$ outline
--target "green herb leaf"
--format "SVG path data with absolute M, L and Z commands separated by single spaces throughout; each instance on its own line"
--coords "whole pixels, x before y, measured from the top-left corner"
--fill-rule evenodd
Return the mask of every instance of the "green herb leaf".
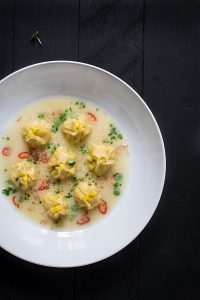
M 38 41 L 41 46 L 42 46 L 42 43 L 39 37 L 39 31 L 38 30 L 32 34 L 31 38 L 31 42 L 33 42 Z
M 86 106 L 84 102 L 77 102 L 79 101 L 75 102 L 76 103 L 74 104 L 79 106 L 79 109 L 85 108 Z
M 121 173 L 116 173 L 113 175 L 115 179 L 115 181 L 118 181 L 122 180 L 122 176 L 123 177 Z
M 57 144 L 52 143 L 48 143 L 47 145 L 47 149 L 52 153 L 60 146 L 57 142 Z
M 110 126 L 110 130 L 108 134 L 108 138 L 107 139 L 103 141 L 103 143 L 112 144 L 113 144 L 113 140 L 122 139 L 123 139 L 123 136 L 122 135 L 116 127 L 111 123 L 108 125 Z
M 82 145 L 81 147 L 80 145 L 80 152 L 84 154 L 89 152 L 89 151 L 86 145 Z
M 30 194 L 24 193 L 26 194 L 20 195 L 18 202 L 19 201 L 21 203 L 29 199 L 30 198 Z
M 42 118 L 41 119 L 45 117 L 45 113 L 44 112 L 40 112 L 38 115 L 38 118 Z
M 120 191 L 118 188 L 115 188 L 113 192 L 113 193 L 115 196 L 119 196 L 121 192 Z
M 67 163 L 71 166 L 75 165 L 76 161 L 73 159 L 68 159 Z
M 121 193 L 119 185 L 120 187 L 121 185 L 120 181 L 121 181 L 123 177 L 122 174 L 117 172 L 118 173 L 113 174 L 113 176 L 115 180 L 113 185 L 114 191 L 113 189 L 113 193 L 115 196 L 119 196 Z
M 75 188 L 78 184 L 78 179 L 76 177 L 72 177 L 72 188 L 71 186 L 70 192 L 73 192 Z
M 67 193 L 66 198 L 71 198 L 72 196 L 72 195 L 69 191 L 68 194 Z
M 73 119 L 78 119 L 78 113 L 73 111 L 71 111 L 69 115 L 70 118 Z
M 2 190 L 2 193 L 6 195 L 6 196 L 10 196 L 9 195 L 16 192 L 16 188 L 15 190 L 14 188 L 10 186 Z
M 61 183 L 61 179 L 56 179 L 52 181 L 52 184 L 55 185 L 60 185 Z
M 59 117 L 55 119 L 52 126 L 52 130 L 54 133 L 57 132 L 60 126 L 67 118 L 67 114 L 68 110 L 66 110 L 62 113 L 60 113 Z
M 69 218 L 70 216 L 70 221 L 73 221 L 78 215 L 80 209 L 78 205 L 77 204 L 73 204 L 70 208 L 70 214 Z

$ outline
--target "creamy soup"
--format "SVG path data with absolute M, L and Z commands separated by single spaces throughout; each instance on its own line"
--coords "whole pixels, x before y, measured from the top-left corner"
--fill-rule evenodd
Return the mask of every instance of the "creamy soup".
M 105 110 L 92 103 L 70 97 L 59 96 L 46 99 L 41 99 L 28 106 L 13 120 L 1 140 L 0 171 L 4 186 L 3 193 L 17 210 L 41 225 L 52 229 L 63 230 L 71 230 L 86 226 L 106 216 L 120 199 L 127 174 L 128 164 L 128 146 L 120 130 L 115 122 Z

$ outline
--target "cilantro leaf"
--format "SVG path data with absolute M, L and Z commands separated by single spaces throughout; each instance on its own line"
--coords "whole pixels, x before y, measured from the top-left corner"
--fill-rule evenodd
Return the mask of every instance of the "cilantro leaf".
M 52 143 L 48 143 L 47 145 L 47 149 L 52 153 L 60 146 L 57 142 L 57 144 Z
M 123 177 L 121 173 L 116 173 L 113 175 L 115 179 L 115 181 L 120 181 L 122 178 Z
M 68 110 L 66 110 L 62 113 L 60 113 L 59 117 L 55 119 L 52 126 L 52 130 L 54 133 L 57 132 L 60 126 L 67 118 L 67 114 Z
M 80 145 L 80 152 L 84 154 L 89 152 L 89 151 L 86 145 L 82 145 L 81 147 Z
M 10 196 L 9 195 L 16 192 L 16 188 L 15 190 L 14 188 L 10 186 L 2 190 L 2 193 L 6 195 L 6 196 Z
M 38 114 L 38 118 L 44 118 L 45 117 L 45 113 L 43 112 L 41 112 Z
M 71 166 L 75 165 L 76 161 L 73 159 L 68 159 L 67 163 Z
M 77 204 L 73 204 L 70 208 L 70 214 L 69 218 L 70 216 L 70 221 L 73 221 L 78 215 L 78 213 L 80 209 L 78 205 Z

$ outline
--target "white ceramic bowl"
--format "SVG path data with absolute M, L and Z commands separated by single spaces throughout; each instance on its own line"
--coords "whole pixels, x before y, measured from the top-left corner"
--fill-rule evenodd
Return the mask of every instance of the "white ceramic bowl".
M 1 106 L 0 115 L 1 125 L 0 134 L 2 134 L 11 119 L 26 105 L 39 98 L 55 95 L 73 95 L 96 103 L 103 107 L 110 113 L 120 126 L 123 134 L 129 145 L 130 157 L 130 175 L 121 198 L 111 213 L 98 222 L 76 231 L 65 232 L 51 231 L 34 224 L 17 212 L 5 196 L 0 195 L 0 246 L 14 255 L 31 262 L 52 267 L 68 267 L 85 265 L 99 261 L 112 255 L 130 243 L 144 228 L 152 216 L 158 204 L 164 184 L 166 163 L 164 145 L 159 128 L 150 110 L 138 94 L 124 82 L 110 73 L 96 67 L 82 63 L 63 61 L 56 61 L 37 64 L 22 69 L 8 76 L 0 82 L 0 100 Z

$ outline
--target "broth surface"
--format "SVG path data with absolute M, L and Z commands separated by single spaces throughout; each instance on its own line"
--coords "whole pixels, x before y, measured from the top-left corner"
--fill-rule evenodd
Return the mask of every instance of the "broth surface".
M 16 210 L 37 223 L 50 229 L 63 230 L 73 230 L 87 225 L 107 216 L 115 204 L 120 200 L 120 196 L 113 195 L 115 179 L 113 175 L 117 173 L 122 174 L 123 178 L 119 183 L 121 192 L 127 178 L 129 157 L 128 152 L 128 146 L 123 138 L 123 134 L 120 130 L 115 122 L 105 110 L 92 103 L 80 99 L 67 96 L 55 96 L 49 98 L 41 99 L 26 107 L 11 123 L 1 140 L 0 173 L 5 188 L 9 186 L 10 173 L 11 165 L 21 161 L 19 154 L 30 150 L 21 135 L 22 128 L 33 121 L 44 121 L 51 127 L 56 118 L 67 109 L 70 117 L 84 116 L 88 117 L 88 112 L 92 113 L 96 117 L 96 121 L 88 118 L 93 128 L 90 135 L 81 143 L 77 145 L 73 145 L 68 142 L 59 129 L 56 133 L 51 132 L 51 138 L 49 142 L 61 146 L 66 146 L 76 154 L 76 169 L 75 178 L 65 180 L 60 182 L 52 179 L 49 173 L 47 163 L 38 160 L 35 165 L 38 172 L 38 178 L 34 187 L 28 192 L 23 194 L 19 191 L 9 195 L 8 201 L 13 205 L 13 196 Z M 106 203 L 108 208 L 106 214 L 102 214 L 98 207 L 88 212 L 89 222 L 84 225 L 77 224 L 77 221 L 83 213 L 82 209 L 77 212 L 70 210 L 68 216 L 62 217 L 60 221 L 55 222 L 48 216 L 42 202 L 43 195 L 46 193 L 56 193 L 61 192 L 66 196 L 70 208 L 75 204 L 71 191 L 74 187 L 74 183 L 84 180 L 95 184 L 102 198 Z M 110 144 L 114 147 L 116 156 L 114 164 L 105 176 L 99 177 L 89 172 L 86 162 L 87 153 L 81 153 L 80 146 L 86 146 L 87 149 L 94 144 Z M 119 138 L 111 139 L 109 135 L 111 126 L 116 126 Z M 47 146 L 38 152 L 40 158 L 44 153 L 49 158 L 51 153 Z M 36 188 L 41 184 L 42 180 L 48 182 L 49 188 L 40 191 Z M 10 156 L 4 156 L 2 150 L 9 147 L 10 152 Z

